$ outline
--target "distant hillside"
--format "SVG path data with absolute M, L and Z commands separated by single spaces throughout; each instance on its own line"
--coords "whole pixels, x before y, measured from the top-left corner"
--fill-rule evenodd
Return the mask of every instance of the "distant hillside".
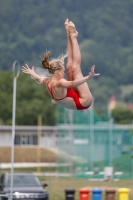
M 132 0 L 127 1 L 123 0 L 113 1 L 100 0 L 92 1 L 85 0 L 84 3 L 80 0 L 74 1 L 66 1 L 62 4 L 61 0 L 52 1 L 52 0 L 47 1 L 25 0 L 21 1 L 15 0 L 6 0 L 0 2 L 0 22 L 1 26 L 0 39 L 0 69 L 8 69 L 11 67 L 13 60 L 17 59 L 22 63 L 29 62 L 27 63 L 40 65 L 40 58 L 46 49 L 50 49 L 53 53 L 52 56 L 56 56 L 60 53 L 66 50 L 66 40 L 64 28 L 64 21 L 67 17 L 74 21 L 77 27 L 79 34 L 79 41 L 83 55 L 83 69 L 84 73 L 88 72 L 89 68 L 92 64 L 96 64 L 98 70 L 103 76 L 112 77 L 119 83 L 124 83 L 126 84 L 133 83 L 132 73 L 131 73 L 133 57 L 132 58 L 133 46 L 133 36 L 132 32 L 133 28 L 133 14 L 132 10 L 133 4 Z

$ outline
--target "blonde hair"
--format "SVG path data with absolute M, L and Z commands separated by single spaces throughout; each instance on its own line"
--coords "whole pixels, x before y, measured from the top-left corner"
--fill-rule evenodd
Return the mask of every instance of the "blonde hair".
M 47 51 L 44 55 L 42 59 L 42 68 L 47 69 L 48 69 L 48 70 L 50 74 L 55 74 L 53 73 L 57 70 L 59 70 L 63 67 L 61 66 L 64 65 L 64 60 L 67 56 L 67 54 L 63 54 L 59 55 L 59 57 L 55 59 L 54 57 L 50 62 L 49 60 L 51 53 L 51 51 Z

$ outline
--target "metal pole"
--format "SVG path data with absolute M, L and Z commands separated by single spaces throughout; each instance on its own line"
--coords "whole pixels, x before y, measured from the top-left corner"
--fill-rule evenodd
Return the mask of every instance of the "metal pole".
M 70 149 L 72 154 L 71 155 L 73 156 L 69 156 L 70 164 L 70 166 L 69 171 L 71 176 L 73 176 L 73 170 L 74 172 L 73 167 L 73 161 L 74 151 L 73 136 L 73 131 L 72 127 L 73 123 L 73 113 L 74 115 L 73 110 L 68 110 L 69 114 L 69 123 L 70 121 L 69 130 L 69 135 L 71 139 L 70 144 Z
M 37 153 L 37 163 L 40 163 L 41 161 L 41 141 L 42 127 L 42 115 L 38 115 L 38 133 L 37 131 L 38 136 L 38 140 Z M 41 171 L 41 169 L 39 165 L 37 168 L 37 172 L 40 173 Z
M 12 69 L 14 78 L 13 83 L 13 99 L 12 114 L 12 142 L 11 146 L 12 144 L 11 149 L 11 177 L 10 192 L 10 200 L 12 200 L 13 186 L 13 179 L 14 163 L 14 147 L 15 131 L 15 122 L 16 106 L 16 85 L 17 79 L 19 75 L 20 71 L 20 65 L 18 61 L 16 59 L 13 63 Z M 17 72 L 15 69 L 17 66 Z
M 132 158 L 132 179 L 133 179 L 133 158 Z M 131 137 L 132 138 L 132 147 L 133 147 L 133 132 Z M 133 128 L 133 118 L 131 124 Z M 132 131 L 133 129 L 131 129 Z M 132 153 L 131 153 L 132 154 Z M 133 155 L 132 155 L 133 156 Z
M 113 120 L 114 119 L 110 118 L 109 123 L 109 166 L 112 166 L 112 145 L 113 143 L 112 138 L 113 140 L 112 134 L 112 130 Z
M 94 158 L 94 147 L 93 149 L 94 145 L 94 97 L 92 100 L 92 104 L 90 108 L 90 170 L 94 171 L 93 170 L 93 166 Z

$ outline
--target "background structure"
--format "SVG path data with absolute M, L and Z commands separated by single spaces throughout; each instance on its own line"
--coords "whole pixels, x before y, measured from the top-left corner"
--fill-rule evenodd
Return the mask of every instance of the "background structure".
M 58 107 L 58 113 L 57 111 L 58 119 L 58 147 L 60 152 L 58 159 L 58 163 L 66 163 L 66 168 L 58 168 L 59 173 L 69 173 L 75 176 L 80 177 L 86 177 L 88 176 L 86 172 L 94 172 L 94 177 L 98 176 L 103 177 L 103 172 L 107 166 L 113 167 L 114 174 L 120 172 L 122 178 L 130 178 L 133 176 L 132 171 L 132 161 L 131 157 L 132 153 L 131 149 L 132 145 L 132 137 L 131 130 L 133 127 L 133 125 L 116 125 L 111 118 L 109 121 L 102 121 L 97 114 L 95 114 L 93 110 L 93 105 L 91 108 L 84 111 L 73 111 Z

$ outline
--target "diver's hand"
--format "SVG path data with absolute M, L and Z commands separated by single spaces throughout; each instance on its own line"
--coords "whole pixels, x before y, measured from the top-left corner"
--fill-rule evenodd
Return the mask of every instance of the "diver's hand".
M 101 75 L 99 74 L 101 73 L 97 73 L 93 72 L 95 71 L 95 66 L 94 64 L 91 68 L 91 71 L 89 73 L 89 78 L 97 76 Z
M 34 65 L 31 69 L 26 63 L 25 66 L 22 66 L 22 70 L 24 73 L 32 75 L 35 71 L 34 70 Z

